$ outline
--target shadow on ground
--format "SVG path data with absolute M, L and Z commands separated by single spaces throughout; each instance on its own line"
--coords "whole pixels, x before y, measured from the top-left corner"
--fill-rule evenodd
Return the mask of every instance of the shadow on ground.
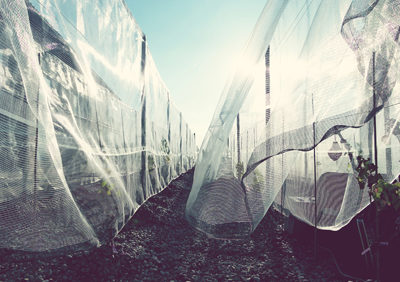
M 114 280 L 133 281 L 168 281 L 172 280 L 185 281 L 214 281 L 218 280 L 255 281 L 344 281 L 338 273 L 329 254 L 321 252 L 316 260 L 314 259 L 312 241 L 300 241 L 283 230 L 284 220 L 279 213 L 271 209 L 252 235 L 248 238 L 239 240 L 219 240 L 211 239 L 191 227 L 184 218 L 185 205 L 193 179 L 193 170 L 175 180 L 165 189 L 145 202 L 114 240 L 117 253 L 109 245 L 88 251 L 67 255 L 21 261 L 11 261 L 5 256 L 0 264 L 0 281 L 26 280 L 41 281 L 45 280 L 94 281 L 110 281 Z

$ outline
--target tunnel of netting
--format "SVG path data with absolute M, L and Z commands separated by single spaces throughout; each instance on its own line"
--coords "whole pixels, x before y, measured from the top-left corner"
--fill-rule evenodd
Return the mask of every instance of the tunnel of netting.
M 123 1 L 75 1 L 51 0 L 13 1 L 1 0 L 0 8 L 0 248 L 31 252 L 84 249 L 102 244 L 115 236 L 144 201 L 162 189 L 173 179 L 193 167 L 195 156 L 195 137 L 182 115 L 171 100 L 169 92 L 157 70 L 146 43 L 146 38 Z
M 396 80 L 399 76 L 400 6 L 394 1 L 331 1 L 313 0 L 291 1 L 269 0 L 264 8 L 234 72 L 226 84 L 198 156 L 193 185 L 186 208 L 186 217 L 193 226 L 214 237 L 223 238 L 235 238 L 249 235 L 255 229 L 270 207 L 275 205 L 283 214 L 291 214 L 304 222 L 321 229 L 338 230 L 344 226 L 370 203 L 367 189 L 361 190 L 356 179 L 356 156 L 374 159 L 373 117 L 376 119 L 377 152 L 380 172 L 388 182 L 399 176 L 400 169 L 398 160 L 399 156 L 400 129 L 399 125 L 400 97 L 399 87 Z

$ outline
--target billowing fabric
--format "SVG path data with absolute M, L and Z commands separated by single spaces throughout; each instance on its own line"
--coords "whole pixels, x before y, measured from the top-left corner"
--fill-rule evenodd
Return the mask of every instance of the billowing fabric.
M 367 189 L 360 190 L 355 176 L 355 157 L 360 155 L 374 159 L 374 134 L 373 119 L 376 118 L 378 167 L 385 179 L 390 181 L 400 173 L 399 154 L 399 110 L 400 90 L 397 81 L 400 69 L 399 62 L 400 4 L 394 0 L 354 1 L 347 0 L 335 1 L 313 0 L 289 1 L 269 0 L 256 26 L 233 79 L 227 83 L 199 154 L 193 186 L 186 209 L 186 217 L 192 225 L 212 236 L 224 238 L 246 236 L 255 229 L 271 205 L 275 205 L 284 213 L 290 213 L 305 222 L 321 229 L 336 230 L 341 228 L 370 203 Z
M 174 178 L 193 166 L 195 155 L 195 142 L 194 135 L 180 113 L 170 99 L 169 92 L 159 75 L 147 46 L 145 37 L 133 18 L 123 1 L 34 0 L 30 2 L 19 0 L 0 0 L 0 248 L 37 252 L 72 248 L 79 249 L 101 244 L 115 236 L 142 203 L 152 195 L 158 192 Z

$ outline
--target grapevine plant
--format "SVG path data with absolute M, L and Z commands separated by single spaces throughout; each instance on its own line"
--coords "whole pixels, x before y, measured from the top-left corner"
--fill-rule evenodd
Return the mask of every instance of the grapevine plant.
M 369 190 L 369 195 L 373 198 L 376 203 L 377 209 L 380 211 L 384 209 L 393 208 L 397 213 L 400 209 L 400 182 L 389 183 L 384 180 L 381 174 L 378 173 L 376 165 L 368 158 L 366 159 L 361 156 L 357 156 L 357 165 L 356 170 L 358 174 L 356 175 L 358 183 L 359 183 L 360 189 L 364 189 L 366 183 Z

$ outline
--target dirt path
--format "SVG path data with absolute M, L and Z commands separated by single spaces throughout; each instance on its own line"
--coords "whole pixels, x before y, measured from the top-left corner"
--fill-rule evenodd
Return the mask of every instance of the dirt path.
M 283 231 L 283 218 L 275 211 L 269 211 L 264 219 L 250 238 L 239 240 L 214 240 L 191 228 L 183 217 L 185 205 L 189 192 L 183 187 L 190 187 L 193 173 L 189 172 L 171 183 L 165 190 L 150 199 L 141 207 L 115 240 L 116 255 L 110 246 L 105 246 L 86 252 L 70 255 L 19 262 L 10 262 L 7 257 L 1 258 L 0 269 L 0 281 L 30 280 L 37 281 L 49 280 L 90 281 L 189 281 L 209 281 L 224 280 L 247 281 L 344 281 L 337 272 L 329 255 L 321 252 L 317 263 L 314 259 L 312 245 L 307 243 L 301 243 Z

